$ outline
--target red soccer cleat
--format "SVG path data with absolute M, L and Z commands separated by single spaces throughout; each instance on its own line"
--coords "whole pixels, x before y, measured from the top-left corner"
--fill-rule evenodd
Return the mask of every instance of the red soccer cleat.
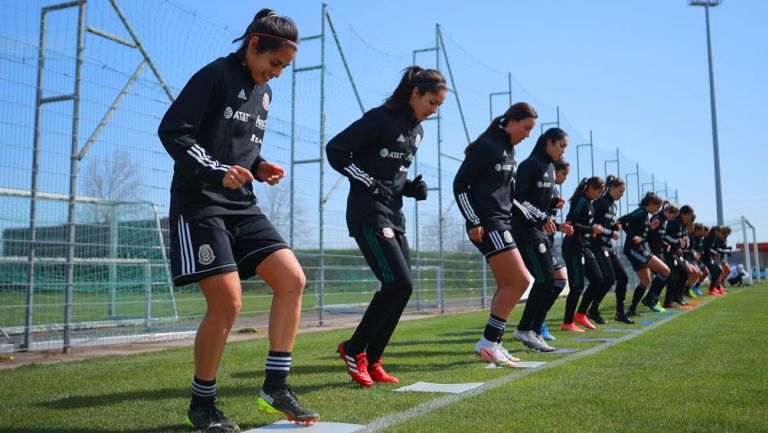
M 379 359 L 377 362 L 372 365 L 368 366 L 368 373 L 371 379 L 375 382 L 400 383 L 399 379 L 391 375 L 385 371 L 382 365 L 383 360 Z
M 563 323 L 561 327 L 561 331 L 571 331 L 580 333 L 584 333 L 586 331 L 584 330 L 573 323 Z
M 593 330 L 597 328 L 591 323 L 586 315 L 587 314 L 580 313 L 576 313 L 574 316 L 574 322 L 583 326 L 590 330 Z
M 344 342 L 341 342 L 336 350 L 340 355 L 341 359 L 345 362 L 349 374 L 353 380 L 363 387 L 369 387 L 373 385 L 373 381 L 368 372 L 368 364 L 365 352 L 352 356 L 345 354 L 344 349 Z

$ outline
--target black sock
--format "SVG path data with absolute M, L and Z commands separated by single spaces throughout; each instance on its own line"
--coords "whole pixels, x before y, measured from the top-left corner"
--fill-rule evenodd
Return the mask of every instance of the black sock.
M 491 342 L 498 342 L 503 332 L 506 325 L 506 320 L 500 318 L 492 314 L 490 315 L 483 334 L 485 339 Z
M 655 304 L 658 300 L 666 282 L 667 278 L 661 274 L 657 274 L 653 280 L 648 294 L 649 300 Z
M 193 407 L 198 407 L 207 405 L 211 405 L 214 403 L 216 396 L 216 379 L 209 381 L 202 380 L 194 376 L 192 384 L 192 394 L 190 406 Z
M 630 306 L 630 310 L 634 311 L 645 293 L 646 289 L 646 287 L 642 284 L 638 284 L 634 291 L 632 300 Z
M 273 390 L 281 388 L 285 386 L 287 377 L 290 370 L 291 360 L 291 352 L 278 352 L 269 350 L 265 365 L 265 371 L 266 375 L 263 386 L 264 390 Z

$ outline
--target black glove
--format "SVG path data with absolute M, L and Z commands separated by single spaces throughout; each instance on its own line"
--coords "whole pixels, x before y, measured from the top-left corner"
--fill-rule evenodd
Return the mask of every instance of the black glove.
M 422 175 L 418 175 L 417 177 L 412 180 L 406 182 L 403 188 L 402 192 L 403 196 L 407 197 L 411 197 L 418 201 L 426 200 L 428 193 L 428 187 L 426 183 L 422 180 Z
M 375 200 L 387 206 L 392 199 L 393 195 L 391 189 L 379 181 L 374 179 L 371 185 L 366 190 Z

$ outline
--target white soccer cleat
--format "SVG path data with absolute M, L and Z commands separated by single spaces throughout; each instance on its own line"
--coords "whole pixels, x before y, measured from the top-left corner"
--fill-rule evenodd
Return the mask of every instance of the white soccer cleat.
M 515 363 L 509 359 L 507 355 L 500 350 L 500 345 L 494 342 L 490 342 L 482 338 L 475 346 L 475 352 L 478 358 L 494 364 L 498 367 L 512 368 L 515 367 Z

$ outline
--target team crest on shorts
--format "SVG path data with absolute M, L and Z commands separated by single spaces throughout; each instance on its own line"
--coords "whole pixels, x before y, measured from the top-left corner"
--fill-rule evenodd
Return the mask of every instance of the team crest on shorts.
M 508 231 L 504 231 L 503 235 L 505 243 L 511 243 L 513 242 L 513 238 L 510 232 Z
M 584 265 L 585 265 L 585 258 L 583 255 L 581 258 L 581 264 Z
M 543 242 L 538 245 L 538 249 L 541 254 L 546 253 L 547 249 L 547 248 L 544 242 Z
M 199 247 L 198 254 L 198 260 L 200 264 L 205 265 L 210 265 L 215 260 L 215 256 L 213 251 L 209 244 L 204 244 Z
M 386 228 L 382 228 L 382 233 L 385 238 L 390 239 L 394 238 L 395 234 L 392 228 L 388 227 L 384 227 Z

